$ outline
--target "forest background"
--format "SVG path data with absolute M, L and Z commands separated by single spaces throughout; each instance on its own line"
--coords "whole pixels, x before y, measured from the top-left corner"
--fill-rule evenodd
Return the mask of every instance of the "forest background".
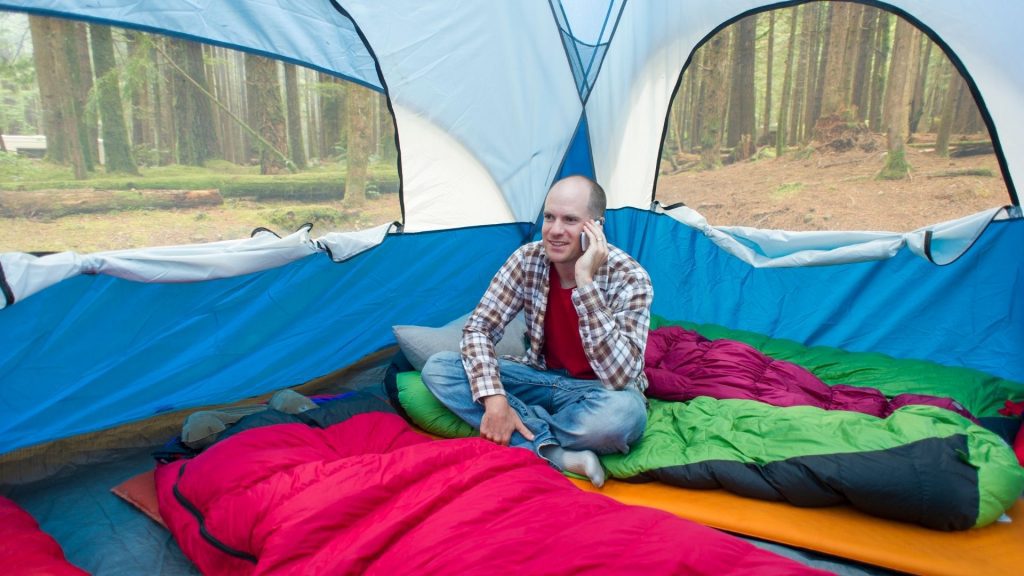
M 288 63 L 175 38 L 51 18 L 0 11 L 0 251 L 90 251 L 243 238 L 260 226 L 285 234 L 310 221 L 316 234 L 358 229 L 401 220 L 393 120 L 384 96 L 357 84 Z M 1009 197 L 985 122 L 961 73 L 929 36 L 892 13 L 854 2 L 813 2 L 748 16 L 719 32 L 696 51 L 679 84 L 666 125 L 650 127 L 665 134 L 656 199 L 663 204 L 686 202 L 717 224 L 801 230 L 871 229 L 903 231 L 1008 203 Z M 9 145 L 45 135 L 45 149 Z

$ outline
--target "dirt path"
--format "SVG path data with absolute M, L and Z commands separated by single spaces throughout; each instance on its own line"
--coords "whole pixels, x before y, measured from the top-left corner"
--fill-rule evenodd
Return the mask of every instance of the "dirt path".
M 817 153 L 803 160 L 794 156 L 736 163 L 719 169 L 659 176 L 657 197 L 664 205 L 681 201 L 705 215 L 711 224 L 794 230 L 871 230 L 906 231 L 1010 203 L 1009 195 L 994 155 L 944 159 L 928 151 L 909 149 L 907 156 L 913 171 L 910 179 L 895 181 L 876 180 L 875 176 L 883 166 L 883 152 Z

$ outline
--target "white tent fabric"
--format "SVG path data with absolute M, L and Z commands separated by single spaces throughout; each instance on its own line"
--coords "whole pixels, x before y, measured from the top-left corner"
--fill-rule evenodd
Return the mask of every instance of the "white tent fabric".
M 948 264 L 956 260 L 971 246 L 984 230 L 1005 209 L 996 208 L 958 219 L 926 227 L 908 233 L 882 232 L 793 232 L 781 230 L 767 230 L 745 227 L 711 226 L 700 213 L 686 206 L 680 206 L 668 209 L 656 205 L 654 209 L 702 233 L 720 248 L 756 268 L 774 268 L 830 265 L 878 260 L 894 257 L 904 246 L 916 255 L 940 265 Z
M 403 189 L 407 209 L 405 227 L 408 231 L 451 228 L 472 224 L 534 221 L 583 110 L 548 2 L 437 3 L 356 1 L 343 3 L 376 52 L 395 110 L 403 161 Z
M 308 225 L 285 237 L 280 237 L 264 229 L 248 239 L 189 245 L 109 251 L 84 255 L 68 252 L 39 256 L 21 253 L 0 253 L 0 266 L 17 302 L 61 281 L 82 274 L 102 274 L 133 281 L 150 283 L 157 282 L 169 283 L 196 282 L 238 276 L 278 267 L 319 252 L 328 252 L 333 260 L 339 263 L 383 242 L 392 225 L 388 224 L 362 231 L 327 234 L 315 240 L 311 240 Z M 0 297 L 0 310 L 6 306 L 6 300 Z

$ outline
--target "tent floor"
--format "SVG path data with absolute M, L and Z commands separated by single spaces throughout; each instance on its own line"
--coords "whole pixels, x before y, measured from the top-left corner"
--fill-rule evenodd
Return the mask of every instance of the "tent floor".
M 151 574 L 163 576 L 195 575 L 201 574 L 185 556 L 167 530 L 110 491 L 114 486 L 153 467 L 151 452 L 162 445 L 158 444 L 149 447 L 126 449 L 107 454 L 106 459 L 64 468 L 55 476 L 26 483 L 0 484 L 0 491 L 26 509 L 61 546 L 70 562 L 97 576 L 133 576 L 139 574 Z M 886 570 L 812 552 L 750 538 L 744 538 L 758 546 L 817 568 L 848 575 L 882 575 L 895 573 Z M 384 357 L 363 364 L 357 372 L 347 372 L 343 385 L 318 389 L 315 393 L 334 393 L 356 389 L 367 390 L 385 396 L 381 383 L 390 358 Z

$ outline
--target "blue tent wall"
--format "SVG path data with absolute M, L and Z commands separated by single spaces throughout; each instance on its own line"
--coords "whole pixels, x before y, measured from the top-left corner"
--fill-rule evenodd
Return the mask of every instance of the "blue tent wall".
M 529 225 L 504 225 L 389 236 L 382 245 L 342 263 L 333 263 L 325 254 L 316 254 L 286 266 L 241 277 L 187 284 L 143 284 L 105 276 L 80 276 L 55 285 L 0 313 L 0 330 L 6 344 L 0 348 L 0 414 L 0 453 L 43 442 L 146 418 L 160 412 L 236 400 L 304 382 L 347 366 L 365 355 L 394 343 L 392 324 L 439 325 L 473 308 L 496 270 L 529 232 Z
M 993 221 L 970 250 L 948 266 L 935 266 L 905 249 L 892 259 L 870 262 L 820 267 L 786 268 L 755 268 L 726 253 L 701 234 L 667 216 L 631 209 L 610 212 L 606 228 L 615 242 L 635 255 L 651 274 L 656 293 L 652 312 L 670 319 L 722 325 L 814 345 L 834 346 L 851 351 L 875 351 L 896 357 L 924 359 L 947 365 L 978 369 L 997 376 L 1024 382 L 1024 362 L 1019 361 L 1024 345 L 1024 309 L 1018 304 L 1024 282 L 1024 261 L 1019 254 L 1024 243 L 1024 220 Z

